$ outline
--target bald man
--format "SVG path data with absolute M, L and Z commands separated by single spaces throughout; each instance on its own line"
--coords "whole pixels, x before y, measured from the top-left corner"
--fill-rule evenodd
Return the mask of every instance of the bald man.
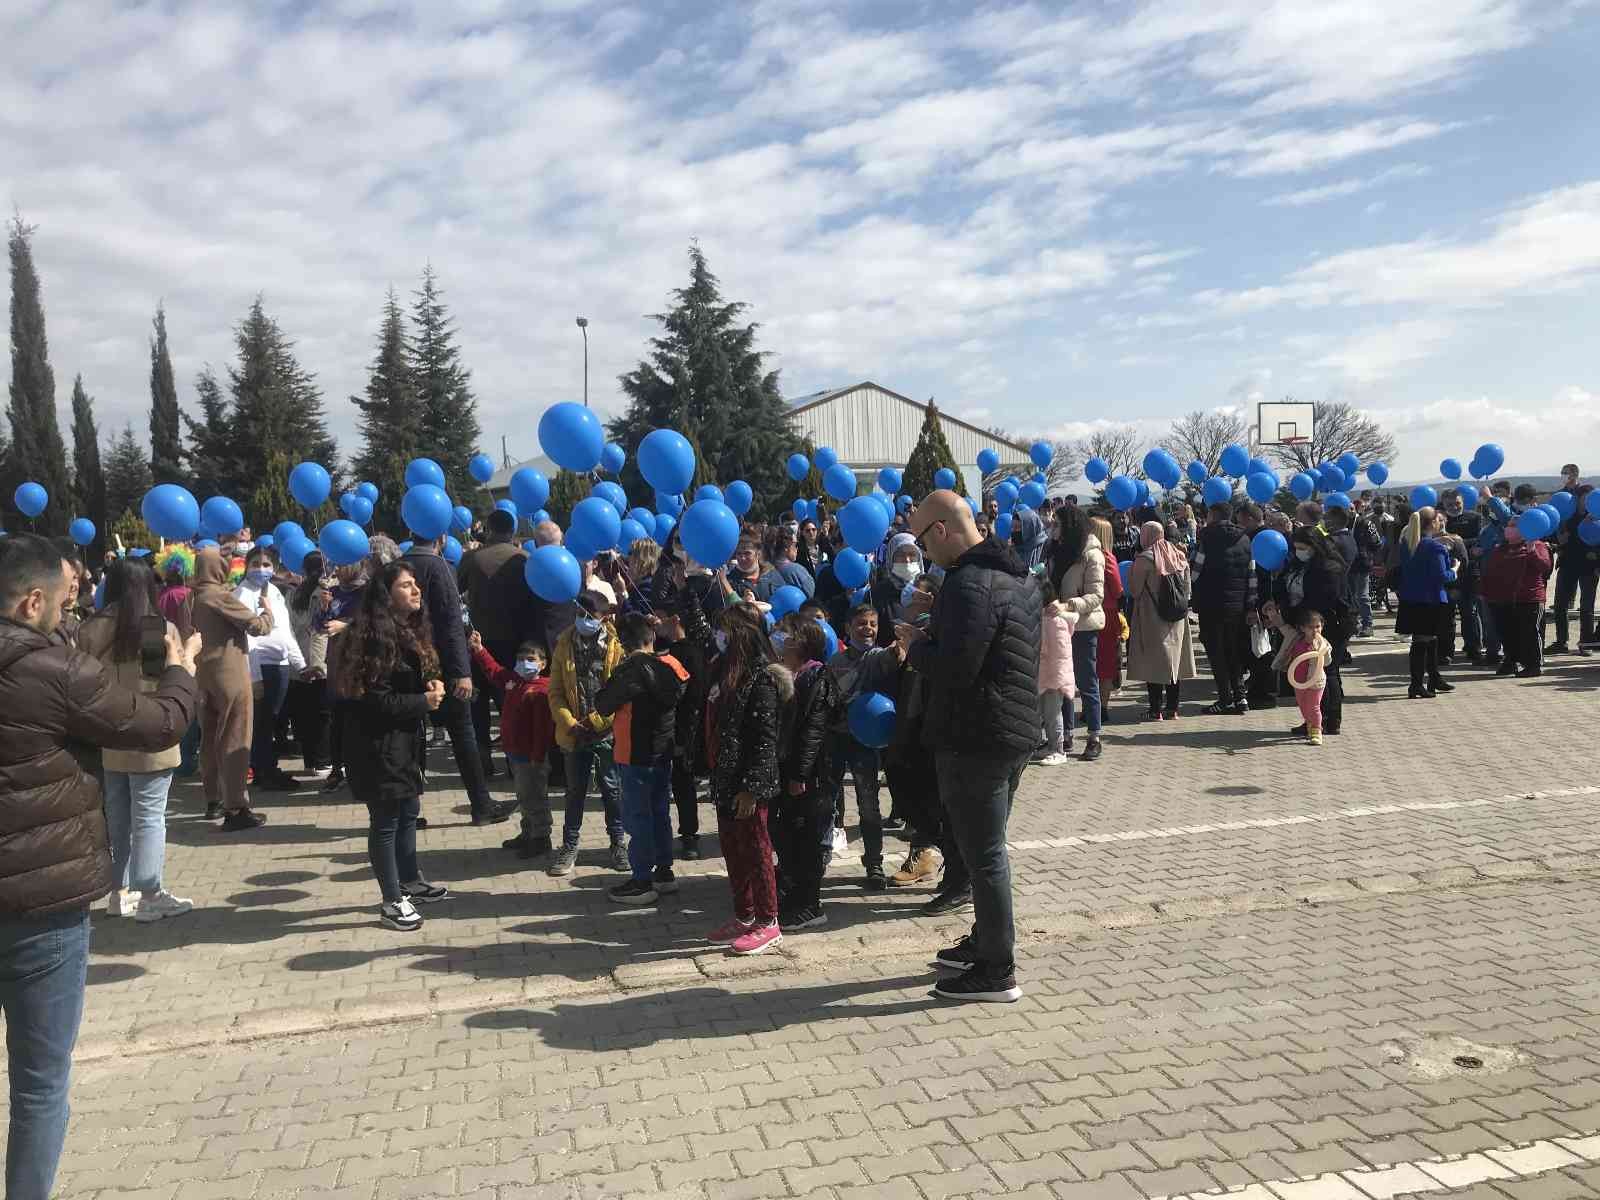
M 919 504 L 909 524 L 927 556 L 947 573 L 926 632 L 906 623 L 896 627 L 910 666 L 927 679 L 930 691 L 923 740 L 934 752 L 951 839 L 971 877 L 974 923 L 972 933 L 938 956 L 939 964 L 962 972 L 935 985 L 935 995 L 957 1001 L 1014 1002 L 1022 996 L 1015 975 L 1011 882 L 1006 837 L 1009 812 L 1025 766 L 1039 738 L 1040 715 L 1037 690 L 1042 594 L 1011 548 L 980 533 L 968 503 L 953 491 L 939 490 Z

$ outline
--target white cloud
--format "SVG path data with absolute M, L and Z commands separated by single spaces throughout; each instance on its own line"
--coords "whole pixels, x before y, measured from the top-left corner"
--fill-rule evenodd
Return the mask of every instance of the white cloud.
M 1269 206 L 1302 207 L 1331 199 L 1363 192 L 1395 179 L 1414 179 L 1426 176 L 1430 172 L 1427 167 L 1417 164 L 1405 164 L 1365 177 L 1349 179 L 1272 196 L 1262 202 Z M 1367 211 L 1374 212 L 1383 206 L 1381 200 L 1367 206 Z
M 1386 324 L 1363 330 L 1347 339 L 1342 345 L 1312 362 L 1313 366 L 1334 369 L 1359 382 L 1370 382 L 1393 375 L 1400 368 L 1430 358 L 1452 336 L 1454 328 L 1449 321 L 1420 319 Z

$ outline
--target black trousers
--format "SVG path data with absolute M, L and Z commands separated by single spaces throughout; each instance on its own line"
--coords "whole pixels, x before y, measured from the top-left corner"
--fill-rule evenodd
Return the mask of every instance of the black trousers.
M 1592 641 L 1594 637 L 1597 583 L 1600 577 L 1594 570 L 1583 571 L 1575 567 L 1569 570 L 1557 569 L 1552 606 L 1556 629 L 1556 642 L 1565 645 L 1569 643 L 1570 612 L 1574 599 L 1579 598 L 1580 644 Z
M 1181 688 L 1181 683 L 1161 684 L 1147 684 L 1148 709 L 1153 712 L 1163 712 L 1168 715 L 1178 712 Z
M 322 681 L 294 679 L 290 681 L 287 706 L 292 716 L 294 729 L 305 768 L 309 771 L 319 769 L 328 763 L 331 715 L 327 702 L 326 684 Z
M 1541 654 L 1539 625 L 1541 605 L 1529 604 L 1497 604 L 1492 606 L 1492 612 L 1501 643 L 1504 664 L 1517 664 L 1524 668 L 1541 666 Z
M 1243 613 L 1201 614 L 1200 632 L 1216 685 L 1218 704 L 1230 708 L 1246 699 L 1243 684 L 1244 669 L 1249 657 L 1248 630 Z
M 469 800 L 471 814 L 475 817 L 486 813 L 492 804 L 487 785 L 486 774 L 474 730 L 471 706 L 451 696 L 447 692 L 444 701 L 432 716 L 432 725 L 444 728 L 450 740 L 454 759 Z M 418 757 L 425 762 L 427 740 L 418 738 Z
M 785 907 L 791 909 L 814 907 L 820 904 L 820 887 L 824 872 L 824 841 L 833 822 L 833 800 L 830 787 L 821 780 L 815 781 L 799 796 L 790 795 L 786 786 L 771 811 L 769 828 L 778 857 L 779 870 L 787 886 Z
M 913 853 L 940 845 L 944 834 L 944 816 L 940 798 L 938 778 L 932 755 L 917 751 L 910 756 L 913 761 L 886 763 L 885 769 L 893 811 L 899 812 L 910 827 L 911 849 Z
M 1348 639 L 1336 639 L 1328 637 L 1333 652 L 1331 661 L 1326 670 L 1326 680 L 1321 705 L 1323 732 L 1335 732 L 1340 729 L 1342 721 L 1342 709 L 1344 697 L 1340 661 L 1348 645 Z
M 471 704 L 471 713 L 474 736 L 485 775 L 493 770 L 491 718 L 491 705 L 503 713 L 502 697 L 490 684 L 474 663 L 472 673 L 474 684 L 474 695 Z M 519 643 L 515 642 L 485 641 L 485 648 L 499 665 L 510 669 L 515 661 Z
M 682 758 L 674 757 L 671 770 L 671 788 L 678 821 L 678 833 L 680 837 L 697 837 L 699 833 L 698 800 L 695 776 Z

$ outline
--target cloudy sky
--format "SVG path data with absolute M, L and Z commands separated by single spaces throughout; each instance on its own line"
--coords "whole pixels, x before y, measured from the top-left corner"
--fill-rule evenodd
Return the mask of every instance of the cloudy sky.
M 0 177 L 4 200 L 35 224 L 60 403 L 81 370 L 108 426 L 145 421 L 150 313 L 164 298 L 184 403 L 200 365 L 227 361 L 232 326 L 258 291 L 323 383 L 335 433 L 353 450 L 351 392 L 361 387 L 385 288 L 408 290 L 429 260 L 440 273 L 480 395 L 486 448 L 528 455 L 542 407 L 581 394 L 580 313 L 591 320 L 591 397 L 604 410 L 621 406 L 614 378 L 636 360 L 668 291 L 684 279 L 686 243 L 698 237 L 730 295 L 750 303 L 791 395 L 869 378 L 981 421 L 1078 435 L 1094 422 L 1136 418 L 1158 430 L 1183 410 L 1284 397 L 1349 399 L 1379 414 L 1401 438 L 1400 472 L 1419 475 L 1491 438 L 1507 445 L 1510 470 L 1546 471 L 1573 457 L 1599 467 L 1600 138 L 1592 65 L 1600 59 L 1600 6 L 1578 0 L 1164 0 L 1152 4 L 592 2 L 585 0 L 303 0 L 273 3 L 11 0 L 0 8 Z

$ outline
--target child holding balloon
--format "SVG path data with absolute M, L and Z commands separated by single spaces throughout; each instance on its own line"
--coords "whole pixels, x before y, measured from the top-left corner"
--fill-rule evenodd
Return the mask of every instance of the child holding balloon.
M 1518 520 L 1506 525 L 1502 540 L 1492 549 L 1484 563 L 1481 592 L 1490 607 L 1504 658 L 1496 672 L 1499 676 L 1537 677 L 1542 673 L 1539 624 L 1552 565 L 1550 550 L 1545 540 L 1527 537 Z
M 1301 612 L 1297 625 L 1291 628 L 1286 627 L 1283 645 L 1273 663 L 1274 669 L 1285 672 L 1291 685 L 1295 690 L 1297 705 L 1304 720 L 1308 744 L 1320 746 L 1323 742 L 1322 715 L 1321 710 L 1328 669 L 1333 660 L 1333 647 L 1323 636 L 1324 619 L 1318 611 L 1308 609 Z

